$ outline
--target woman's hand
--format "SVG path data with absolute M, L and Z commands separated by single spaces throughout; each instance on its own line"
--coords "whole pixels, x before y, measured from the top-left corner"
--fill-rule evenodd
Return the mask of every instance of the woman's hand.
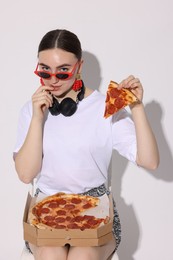
M 51 90 L 53 90 L 53 87 L 49 86 L 40 86 L 37 90 L 33 95 L 32 97 L 33 111 L 33 116 L 36 116 L 42 119 L 43 119 L 45 112 L 48 108 L 52 106 L 52 95 L 50 93 Z
M 119 85 L 119 89 L 123 88 L 127 88 L 131 90 L 130 91 L 134 93 L 140 102 L 142 102 L 143 96 L 143 88 L 141 83 L 139 79 L 134 77 L 135 76 L 131 75 L 130 76 L 123 80 Z

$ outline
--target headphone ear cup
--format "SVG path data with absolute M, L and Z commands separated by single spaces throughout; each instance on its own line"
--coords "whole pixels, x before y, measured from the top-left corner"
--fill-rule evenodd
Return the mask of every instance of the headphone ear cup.
M 77 108 L 77 105 L 75 101 L 70 98 L 65 98 L 59 105 L 59 109 L 62 114 L 67 117 L 67 116 L 71 116 L 72 115 L 76 112 Z
M 49 107 L 49 110 L 51 114 L 55 116 L 60 114 L 60 105 L 57 99 L 53 97 L 53 100 L 52 107 Z

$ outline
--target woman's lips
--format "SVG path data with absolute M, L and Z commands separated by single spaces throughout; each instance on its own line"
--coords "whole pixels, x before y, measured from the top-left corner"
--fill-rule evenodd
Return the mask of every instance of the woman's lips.
M 50 86 L 54 88 L 52 91 L 56 91 L 60 89 L 62 87 L 60 86 Z

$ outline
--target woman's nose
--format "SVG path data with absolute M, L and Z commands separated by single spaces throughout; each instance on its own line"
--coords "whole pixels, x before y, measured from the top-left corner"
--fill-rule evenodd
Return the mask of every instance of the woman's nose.
M 51 85 L 52 84 L 55 84 L 60 81 L 59 80 L 56 76 L 57 75 L 53 75 L 50 80 Z

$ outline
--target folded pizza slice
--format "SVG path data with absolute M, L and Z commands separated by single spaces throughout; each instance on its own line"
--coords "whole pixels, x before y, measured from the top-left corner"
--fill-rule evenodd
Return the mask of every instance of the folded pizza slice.
M 118 87 L 118 83 L 114 82 L 115 81 L 110 81 L 110 84 L 109 84 L 106 96 L 106 102 L 105 100 L 106 105 L 105 108 L 104 117 L 107 118 L 117 112 L 121 109 L 127 106 L 139 101 L 137 97 L 130 90 L 125 88 L 120 89 L 116 88 Z

